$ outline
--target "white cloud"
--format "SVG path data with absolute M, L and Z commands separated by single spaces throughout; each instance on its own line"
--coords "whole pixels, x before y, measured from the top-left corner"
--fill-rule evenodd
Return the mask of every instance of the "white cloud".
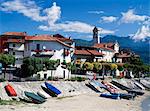
M 139 29 L 138 30 L 135 34 L 135 35 L 130 38 L 134 39 L 136 41 L 142 40 L 143 42 L 146 38 L 150 37 L 150 26 L 148 25 L 144 25 Z
M 37 6 L 35 2 L 31 0 L 11 0 L 13 1 L 9 1 L 1 3 L 0 10 L 2 11 L 9 12 L 7 11 L 11 12 L 15 11 L 22 14 L 27 17 L 28 17 L 33 20 L 36 21 L 43 23 L 45 23 L 48 25 L 42 25 L 38 27 L 40 29 L 46 31 L 56 31 L 60 30 L 66 32 L 72 32 L 87 33 L 91 33 L 94 26 L 88 24 L 83 22 L 77 21 L 67 21 L 61 22 L 57 21 L 61 18 L 61 7 L 57 6 L 55 2 L 53 3 L 52 7 L 44 9 L 41 8 Z M 114 33 L 114 31 L 107 30 L 100 28 L 98 29 L 102 29 L 101 33 Z M 96 13 L 102 13 L 102 11 L 100 12 L 97 11 Z
M 28 0 L 12 0 L 14 1 L 9 1 L 1 3 L 0 9 L 1 11 L 10 12 L 15 11 L 19 13 L 23 14 L 23 15 L 28 17 L 35 21 L 41 21 L 46 20 L 45 16 L 40 16 L 40 12 L 41 8 L 40 8 L 36 5 L 34 1 Z
M 101 17 L 100 23 L 101 22 L 110 23 L 116 21 L 117 19 L 117 17 L 112 16 L 110 16 L 106 17 L 108 16 L 105 16 Z
M 136 15 L 133 9 L 131 9 L 126 12 L 122 12 L 122 17 L 120 22 L 123 23 L 128 23 L 141 22 L 145 21 L 148 17 L 149 16 L 142 15 L 144 16 L 138 15 Z
M 103 14 L 105 12 L 103 11 L 88 11 L 88 13 L 93 14 Z

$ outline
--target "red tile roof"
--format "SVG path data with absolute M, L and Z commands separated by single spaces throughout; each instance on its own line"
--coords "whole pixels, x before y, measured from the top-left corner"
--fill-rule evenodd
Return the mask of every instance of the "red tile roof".
M 26 36 L 27 35 L 26 32 L 7 32 L 2 35 L 9 35 L 22 36 Z
M 102 56 L 105 55 L 95 50 L 86 50 L 89 52 L 93 55 L 98 56 Z
M 101 56 L 105 55 L 95 50 L 77 50 L 76 48 L 75 53 L 75 55 L 87 55 L 91 56 L 92 55 L 97 56 Z
M 8 39 L 7 42 L 10 43 L 23 43 L 26 42 L 22 39 Z
M 134 55 L 126 53 L 122 53 L 124 54 L 117 54 L 116 57 L 121 58 L 129 58 L 133 56 L 135 57 L 139 57 L 139 55 L 134 54 Z
M 65 42 L 73 42 L 73 40 L 69 38 L 65 38 L 65 37 L 59 34 L 55 34 L 55 35 L 52 36 L 56 38 L 57 38 L 57 39 L 62 41 Z
M 25 40 L 30 41 L 30 40 L 33 41 L 31 40 L 38 41 L 56 41 L 63 45 L 67 47 L 73 48 L 73 47 L 61 41 L 56 38 L 53 37 L 49 35 L 38 35 L 34 36 L 27 36 L 26 35 Z
M 98 48 L 111 51 L 114 51 L 112 47 L 113 45 L 113 43 L 101 43 L 99 44 L 94 44 L 93 48 L 94 46 L 94 48 Z

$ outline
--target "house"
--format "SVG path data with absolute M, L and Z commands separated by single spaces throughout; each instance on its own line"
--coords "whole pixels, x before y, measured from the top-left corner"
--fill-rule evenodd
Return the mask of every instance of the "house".
M 8 33 L 3 33 L 5 34 L 1 35 L 0 40 L 1 38 L 1 45 L 0 43 L 1 47 L 1 53 L 7 53 L 15 56 L 16 62 L 15 60 L 15 65 L 16 67 L 20 67 L 20 66 L 22 63 L 24 56 L 25 51 L 24 50 L 25 40 L 25 36 L 28 34 L 25 32 L 6 32 Z
M 119 53 L 119 49 L 120 47 L 117 41 L 114 43 L 101 43 L 101 39 L 102 38 L 98 37 L 98 32 L 99 30 L 95 27 L 94 26 L 93 32 L 93 36 L 92 45 L 90 46 L 76 46 L 75 48 L 74 59 L 79 59 L 83 60 L 84 58 L 84 61 L 102 61 L 111 62 L 115 62 L 114 54 L 115 55 L 117 53 Z
M 61 63 L 62 62 L 65 60 L 67 62 L 71 62 L 71 57 L 73 56 L 74 50 L 74 45 L 72 40 L 70 39 L 72 38 L 59 37 L 60 36 L 59 34 L 58 38 L 56 34 L 55 37 L 52 35 L 37 35 L 31 36 L 26 34 L 28 33 L 25 32 L 8 32 L 1 35 L 0 40 L 1 53 L 7 53 L 15 56 L 16 59 L 15 64 L 16 67 L 20 67 L 23 61 L 23 58 L 26 57 L 33 57 L 44 58 L 46 57 L 55 60 L 59 59 Z
M 140 56 L 128 50 L 123 49 L 119 52 L 121 53 L 116 53 L 115 56 L 116 62 L 119 63 L 126 63 L 130 62 L 130 61 L 132 57 L 137 58 L 141 57 Z

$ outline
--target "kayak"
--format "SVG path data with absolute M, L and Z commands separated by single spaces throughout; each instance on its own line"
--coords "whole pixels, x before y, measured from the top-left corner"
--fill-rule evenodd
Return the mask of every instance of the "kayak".
M 9 84 L 5 86 L 5 89 L 9 97 L 10 96 L 17 96 L 17 94 L 13 87 Z
M 99 97 L 102 97 L 114 99 L 118 99 L 119 97 L 119 95 L 115 94 L 103 93 L 99 95 L 101 96 Z
M 47 82 L 45 82 L 45 85 L 48 90 L 47 91 L 52 97 L 56 97 L 57 95 L 61 94 L 61 91 L 49 83 Z
M 47 101 L 43 98 L 35 94 L 35 93 L 24 91 L 24 94 L 29 98 L 35 103 L 39 104 L 44 102 Z
M 44 91 L 38 91 L 37 94 L 45 99 L 49 98 L 51 96 L 48 94 Z
M 94 80 L 92 82 L 94 83 L 101 88 L 107 89 L 105 88 L 107 87 L 100 82 L 98 82 Z

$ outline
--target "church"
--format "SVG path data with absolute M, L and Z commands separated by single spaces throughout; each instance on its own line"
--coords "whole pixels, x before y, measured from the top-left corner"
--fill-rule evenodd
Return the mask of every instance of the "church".
M 90 62 L 101 62 L 99 61 L 103 62 L 101 61 L 108 62 L 116 62 L 116 60 L 114 56 L 115 56 L 115 54 L 119 53 L 119 45 L 117 41 L 114 43 L 102 43 L 101 41 L 101 37 L 97 36 L 99 35 L 98 32 L 99 31 L 97 27 L 94 27 L 93 31 L 93 35 L 92 44 L 88 46 L 76 46 L 75 52 L 74 55 L 74 59 L 77 60 L 85 62 L 85 61 Z

